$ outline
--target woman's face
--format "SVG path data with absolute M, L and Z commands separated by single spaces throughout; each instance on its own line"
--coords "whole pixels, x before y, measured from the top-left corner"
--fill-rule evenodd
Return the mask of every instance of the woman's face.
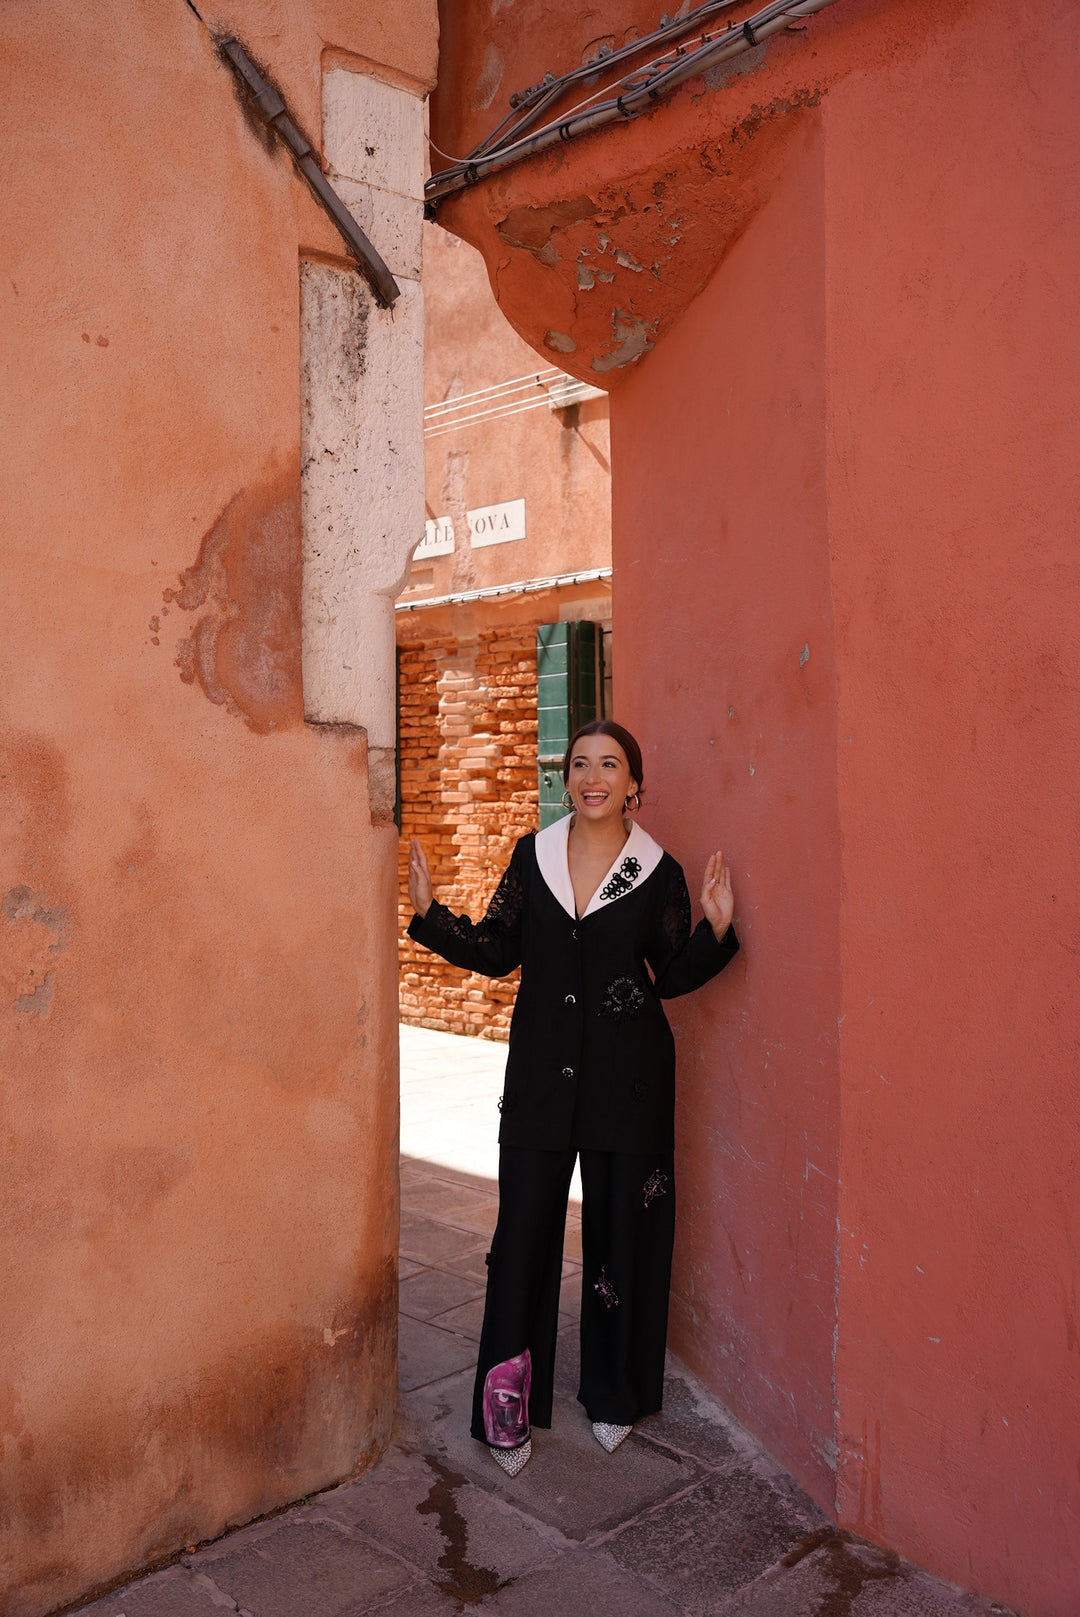
M 593 822 L 623 818 L 626 799 L 637 790 L 637 782 L 632 778 L 625 752 L 614 738 L 600 733 L 579 738 L 570 760 L 568 787 L 575 809 L 584 820 Z

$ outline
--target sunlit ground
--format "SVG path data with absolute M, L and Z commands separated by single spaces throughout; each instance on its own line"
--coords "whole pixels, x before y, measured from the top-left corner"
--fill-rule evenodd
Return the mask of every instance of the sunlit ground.
M 400 1025 L 401 1098 L 401 1156 L 441 1166 L 496 1182 L 498 1177 L 498 1100 L 502 1093 L 507 1049 L 505 1044 Z M 576 1168 L 570 1197 L 580 1203 L 581 1193 L 579 1172 Z

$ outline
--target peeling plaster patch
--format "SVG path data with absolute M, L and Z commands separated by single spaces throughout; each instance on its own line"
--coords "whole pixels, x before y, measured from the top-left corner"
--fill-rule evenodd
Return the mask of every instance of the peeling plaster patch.
M 577 268 L 577 282 L 579 289 L 588 290 L 592 290 L 595 286 L 595 277 L 592 271 L 585 265 L 579 264 Z
M 550 329 L 545 335 L 544 341 L 545 347 L 555 352 L 567 354 L 577 351 L 577 344 L 569 335 Z
M 730 61 L 705 70 L 700 77 L 709 90 L 718 90 L 724 88 L 739 77 L 758 71 L 764 66 L 769 41 L 766 41 Z
M 66 910 L 50 903 L 45 896 L 34 892 L 25 884 L 9 889 L 0 902 L 0 912 L 7 924 L 0 945 L 0 971 L 5 997 L 14 995 L 13 1008 L 18 1013 L 48 1017 L 53 1000 L 56 974 L 55 957 L 65 951 L 69 922 Z
M 379 748 L 371 747 L 368 751 L 368 782 L 371 822 L 373 826 L 388 826 L 394 824 L 394 813 L 397 791 L 396 764 L 396 750 L 392 748 Z
M 817 87 L 796 89 L 789 97 L 778 97 L 766 105 L 754 104 L 745 118 L 731 128 L 730 141 L 735 144 L 742 138 L 753 138 L 765 122 L 777 116 L 803 109 L 817 107 L 825 91 L 821 86 Z
M 593 217 L 597 212 L 597 202 L 583 194 L 574 198 L 542 207 L 523 206 L 511 210 L 496 226 L 497 233 L 508 245 L 526 249 L 548 265 L 558 261 L 552 238 L 557 231 L 563 231 L 571 225 Z
M 505 64 L 502 54 L 493 43 L 489 42 L 486 49 L 481 70 L 473 90 L 472 103 L 473 110 L 486 110 L 494 100 L 503 79 Z
M 610 353 L 592 359 L 592 370 L 602 374 L 635 362 L 654 346 L 652 339 L 656 331 L 656 322 L 647 320 L 617 308 L 611 317 L 616 346 Z
M 16 1000 L 14 1008 L 16 1012 L 35 1014 L 42 1017 L 48 1017 L 53 997 L 55 970 L 47 973 L 42 982 L 34 991 L 20 995 Z
M 628 268 L 637 273 L 642 273 L 643 266 L 638 262 L 628 253 L 617 248 L 614 255 L 616 261 L 621 267 Z
M 300 648 L 300 490 L 294 472 L 271 472 L 262 485 L 236 493 L 204 536 L 195 563 L 181 574 L 179 586 L 165 591 L 162 598 L 188 612 L 202 611 L 191 636 L 178 643 L 176 660 L 183 683 L 200 685 L 208 699 L 262 734 L 303 721 Z
M 611 283 L 614 279 L 614 272 L 610 272 L 598 270 L 595 273 L 596 279 L 604 283 Z
M 60 906 L 49 906 L 46 897 L 33 892 L 26 885 L 20 885 L 8 890 L 0 904 L 0 912 L 7 921 L 12 922 L 28 919 L 38 923 L 58 933 L 66 931 L 68 920 L 67 912 Z

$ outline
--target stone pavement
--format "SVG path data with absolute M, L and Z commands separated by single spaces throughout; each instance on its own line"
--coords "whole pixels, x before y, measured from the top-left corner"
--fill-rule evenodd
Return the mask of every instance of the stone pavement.
M 930 1617 L 984 1617 L 1006 1611 L 953 1588 L 864 1543 L 834 1533 L 815 1507 L 685 1369 L 671 1359 L 663 1413 L 643 1421 L 613 1456 L 600 1449 L 574 1396 L 580 1247 L 579 1207 L 572 1206 L 568 1223 L 560 1355 L 553 1429 L 536 1434 L 533 1459 L 514 1480 L 507 1478 L 467 1434 L 473 1365 L 481 1318 L 485 1253 L 496 1216 L 496 1131 L 505 1047 L 422 1030 L 402 1028 L 402 1183 L 400 1408 L 392 1447 L 367 1474 L 180 1557 L 175 1563 L 79 1610 L 78 1617 L 220 1617 L 229 1611 L 255 1617 L 445 1617 L 472 1610 L 509 1617 Z

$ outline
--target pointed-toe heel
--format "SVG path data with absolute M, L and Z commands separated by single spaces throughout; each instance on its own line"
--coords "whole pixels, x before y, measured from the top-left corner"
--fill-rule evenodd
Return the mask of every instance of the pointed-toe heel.
M 633 1429 L 631 1425 L 619 1425 L 601 1422 L 592 1422 L 592 1430 L 595 1438 L 608 1453 L 612 1453 L 629 1435 Z
M 525 1444 L 518 1448 L 512 1449 L 504 1449 L 489 1445 L 489 1451 L 492 1457 L 508 1476 L 513 1478 L 520 1472 L 531 1457 L 532 1446 L 531 1437 Z

